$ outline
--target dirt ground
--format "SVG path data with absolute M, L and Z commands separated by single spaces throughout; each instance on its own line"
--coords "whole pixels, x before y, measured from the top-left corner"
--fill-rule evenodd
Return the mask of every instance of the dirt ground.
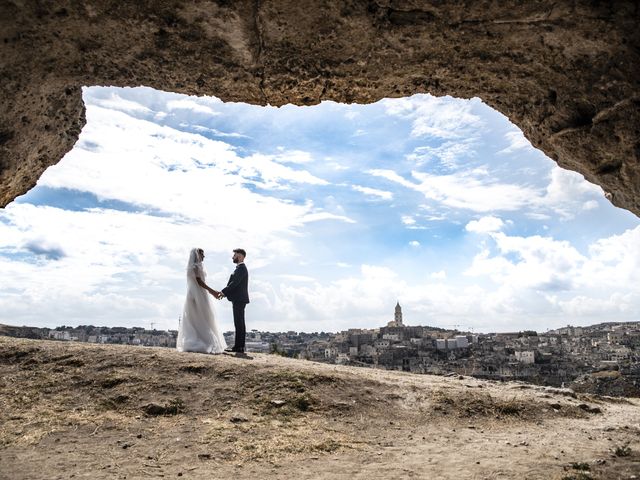
M 136 478 L 367 479 L 426 478 L 449 479 L 640 479 L 640 400 L 579 395 L 571 391 L 516 383 L 500 383 L 459 376 L 443 377 L 321 364 L 262 354 L 250 354 L 250 358 L 183 353 L 167 349 L 19 339 L 0 337 L 0 479 Z

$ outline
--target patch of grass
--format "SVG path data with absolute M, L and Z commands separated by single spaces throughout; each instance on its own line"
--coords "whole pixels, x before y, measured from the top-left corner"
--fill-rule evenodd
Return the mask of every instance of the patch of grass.
M 575 474 L 568 475 L 561 477 L 561 480 L 593 480 L 593 478 L 590 474 L 582 472 L 579 472 Z
M 620 457 L 626 457 L 631 455 L 631 450 L 629 446 L 627 445 L 622 445 L 624 446 L 619 446 L 615 448 L 614 453 L 615 456 Z
M 313 402 L 310 396 L 306 395 L 303 395 L 296 398 L 291 402 L 294 407 L 303 412 L 306 412 L 312 409 Z
M 585 471 L 589 471 L 590 470 L 590 466 L 588 463 L 582 462 L 576 462 L 571 464 L 571 467 L 575 470 Z
M 157 404 L 151 403 L 142 407 L 143 411 L 150 416 L 157 416 L 176 415 L 181 413 L 185 410 L 185 406 L 183 400 L 179 398 L 174 398 L 176 399 L 171 400 L 163 406 Z
M 127 381 L 127 379 L 122 377 L 108 377 L 99 382 L 100 387 L 104 389 L 110 389 L 118 385 Z
M 329 439 L 317 444 L 312 446 L 312 450 L 321 452 L 325 452 L 329 453 L 333 452 L 337 450 L 341 447 L 341 444 L 333 440 Z
M 453 398 L 442 392 L 435 396 L 433 410 L 466 418 L 473 417 L 493 417 L 497 418 L 508 417 L 521 417 L 537 409 L 539 406 L 534 404 L 528 405 L 522 401 L 514 398 L 507 400 L 492 397 L 491 395 L 485 394 L 466 395 Z
M 125 404 L 127 403 L 130 397 L 127 395 L 117 395 L 107 399 L 102 402 L 103 408 L 110 410 L 117 410 Z
M 525 407 L 523 403 L 514 398 L 506 401 L 498 402 L 495 407 L 495 408 L 498 413 L 502 415 L 511 416 L 518 416 L 525 411 Z
M 185 372 L 195 374 L 199 374 L 206 373 L 209 369 L 210 368 L 204 365 L 187 365 L 182 367 L 178 370 Z

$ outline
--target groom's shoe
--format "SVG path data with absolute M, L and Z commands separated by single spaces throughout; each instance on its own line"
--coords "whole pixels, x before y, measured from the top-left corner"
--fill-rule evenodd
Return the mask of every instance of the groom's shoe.
M 223 351 L 228 352 L 236 352 L 236 351 L 235 347 L 231 348 L 227 348 Z

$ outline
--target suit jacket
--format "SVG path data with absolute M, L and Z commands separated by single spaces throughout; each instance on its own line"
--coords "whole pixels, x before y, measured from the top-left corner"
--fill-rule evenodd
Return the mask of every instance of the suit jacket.
M 243 263 L 236 266 L 235 270 L 229 279 L 227 286 L 221 290 L 222 292 L 228 300 L 234 303 L 249 303 L 248 288 L 248 271 L 245 265 Z

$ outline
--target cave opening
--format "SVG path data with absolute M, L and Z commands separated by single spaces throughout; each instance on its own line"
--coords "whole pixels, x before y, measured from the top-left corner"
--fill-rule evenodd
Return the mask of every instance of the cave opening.
M 131 325 L 150 324 L 174 330 L 183 299 L 182 268 L 191 247 L 205 248 L 211 282 L 223 284 L 230 271 L 229 251 L 239 245 L 246 249 L 253 269 L 255 319 L 252 327 L 264 330 L 333 331 L 384 325 L 397 299 L 402 302 L 408 324 L 442 326 L 454 324 L 478 331 L 539 330 L 611 320 L 631 320 L 640 305 L 638 286 L 640 222 L 633 214 L 609 204 L 601 188 L 586 181 L 580 174 L 562 169 L 533 146 L 507 118 L 476 98 L 469 100 L 420 94 L 363 105 L 323 102 L 315 106 L 264 107 L 159 91 L 149 88 L 90 87 L 82 90 L 88 119 L 73 150 L 41 176 L 37 186 L 0 212 L 0 260 L 6 273 L 0 303 L 15 321 L 34 325 L 82 324 Z M 224 326 L 231 327 L 230 313 L 219 307 Z

